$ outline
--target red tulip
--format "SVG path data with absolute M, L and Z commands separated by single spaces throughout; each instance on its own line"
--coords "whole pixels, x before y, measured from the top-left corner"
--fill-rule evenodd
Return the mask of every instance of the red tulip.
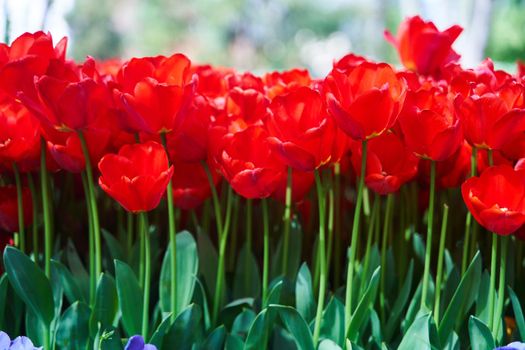
M 279 182 L 280 177 L 284 176 L 285 170 L 284 164 L 280 162 L 272 151 L 271 147 L 268 140 L 268 134 L 265 129 L 259 126 L 250 126 L 244 130 L 233 134 L 228 134 L 224 137 L 222 149 L 219 153 L 218 165 L 223 175 L 237 193 L 246 198 L 256 199 L 269 197 L 275 190 Z
M 274 72 L 268 73 L 264 75 L 263 80 L 266 86 L 267 90 L 266 95 L 271 99 L 279 95 L 282 95 L 291 91 L 297 88 L 304 86 L 309 87 L 312 83 L 312 79 L 306 69 L 301 69 L 295 68 L 290 70 L 282 72 Z
M 400 137 L 392 133 L 387 133 L 369 141 L 368 146 L 365 181 L 366 185 L 375 192 L 382 195 L 397 192 L 402 185 L 410 180 L 416 175 L 419 161 L 405 145 Z M 360 174 L 361 170 L 361 147 L 359 143 L 353 142 L 351 158 L 355 173 Z
M 18 213 L 18 200 L 16 187 L 12 185 L 7 185 L 9 186 L 0 187 L 0 229 L 9 232 L 17 232 L 19 228 Z M 22 197 L 24 217 L 24 223 L 27 228 L 33 222 L 32 211 L 32 199 L 30 190 L 26 187 L 22 187 Z
M 514 170 L 511 166 L 503 165 L 487 168 L 479 177 L 473 177 L 467 180 L 461 187 L 463 198 L 469 210 L 478 223 L 488 230 L 500 235 L 508 235 L 519 229 L 525 222 L 525 172 L 522 170 Z
M 124 112 L 124 122 L 129 130 L 136 132 L 159 133 L 177 131 L 183 121 L 193 95 L 195 84 L 192 79 L 190 59 L 181 54 L 176 54 L 169 57 L 156 57 L 133 59 L 123 65 L 118 75 L 119 89 L 113 92 L 120 107 Z
M 293 169 L 292 172 L 292 202 L 295 203 L 302 202 L 310 191 L 314 183 L 314 172 L 308 170 L 307 172 Z M 286 201 L 287 175 L 280 177 L 280 179 L 276 189 L 272 197 L 284 204 Z
M 184 210 L 188 210 L 193 209 L 202 204 L 205 200 L 211 196 L 211 190 L 207 176 L 203 166 L 199 163 L 192 162 L 194 163 L 176 162 L 173 163 L 176 170 L 172 178 L 173 193 L 174 205 Z M 215 172 L 212 173 L 213 180 L 215 185 L 219 184 L 220 176 Z
M 364 61 L 355 66 L 351 65 L 349 69 L 346 65 L 344 70 L 337 68 L 337 64 L 325 80 L 324 89 L 327 99 L 328 111 L 335 120 L 338 126 L 351 137 L 357 140 L 366 140 L 381 134 L 393 126 L 402 107 L 406 92 L 406 87 L 403 80 L 399 79 L 391 66 L 384 63 L 375 63 Z
M 459 147 L 463 141 L 462 128 L 459 120 L 454 112 L 453 105 L 451 100 L 446 93 L 442 92 L 435 88 L 428 90 L 421 90 L 409 94 L 399 121 L 405 142 L 409 148 L 421 158 L 437 161 L 442 161 L 453 155 Z
M 459 26 L 455 25 L 444 31 L 439 31 L 433 22 L 426 22 L 418 16 L 408 18 L 399 25 L 397 37 L 396 39 L 389 31 L 385 31 L 385 37 L 398 51 L 402 63 L 407 69 L 416 71 L 420 74 L 425 75 L 430 75 L 436 77 L 440 77 L 440 70 L 448 63 L 458 61 L 460 57 L 451 47 L 454 42 L 461 33 L 463 29 Z
M 331 149 L 325 146 L 331 143 L 335 135 L 335 129 L 332 120 L 327 117 L 321 96 L 318 92 L 306 87 L 300 87 L 287 94 L 275 97 L 270 106 L 271 113 L 266 123 L 270 136 L 269 140 L 275 152 L 288 166 L 303 171 L 312 171 L 327 163 L 331 156 Z
M 99 179 L 99 184 L 101 188 L 124 207 L 128 211 L 135 213 L 149 211 L 157 207 L 165 191 L 173 173 L 173 166 L 169 167 L 168 160 L 164 148 L 159 144 L 152 141 L 141 144 L 132 144 L 123 146 L 117 154 L 108 154 L 103 157 L 98 164 L 101 175 Z

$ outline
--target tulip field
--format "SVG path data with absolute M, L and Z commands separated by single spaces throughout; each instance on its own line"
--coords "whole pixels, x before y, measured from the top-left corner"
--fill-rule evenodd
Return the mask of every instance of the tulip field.
M 306 69 L 296 68 L 257 75 L 195 62 L 183 54 L 102 61 L 88 56 L 83 63 L 68 59 L 67 37 L 55 43 L 49 32 L 26 33 L 0 47 L 0 246 L 3 252 L 0 264 L 0 350 L 13 349 L 195 350 L 210 349 L 388 350 L 525 349 L 525 241 L 525 65 L 518 63 L 517 74 L 495 69 L 489 57 L 476 68 L 460 66 L 460 55 L 451 47 L 463 30 L 458 25 L 442 30 L 417 16 L 404 20 L 395 34 L 385 31 L 385 38 L 397 49 L 402 67 L 351 54 L 334 59 L 332 70 L 324 77 L 312 77 Z

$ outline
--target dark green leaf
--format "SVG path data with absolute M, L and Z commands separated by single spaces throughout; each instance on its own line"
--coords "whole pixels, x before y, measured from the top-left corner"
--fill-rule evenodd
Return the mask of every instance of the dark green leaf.
M 128 336 L 132 336 L 140 333 L 142 324 L 142 313 L 143 295 L 135 275 L 131 268 L 125 263 L 115 259 L 116 282 L 119 305 L 122 316 L 122 323 Z
M 374 304 L 378 289 L 380 273 L 381 268 L 379 266 L 374 272 L 371 278 L 370 282 L 363 295 L 357 307 L 352 316 L 347 332 L 347 337 L 352 341 L 356 341 L 359 329 L 362 327 L 364 321 L 367 317 L 369 313 L 370 307 Z
M 331 339 L 342 347 L 344 343 L 345 334 L 344 327 L 344 307 L 343 303 L 336 298 L 332 297 L 323 313 L 321 324 L 321 329 L 320 334 L 321 338 Z
M 225 347 L 225 350 L 243 350 L 244 346 L 242 339 L 238 336 L 231 334 L 227 336 Z
M 250 309 L 245 309 L 239 314 L 238 314 L 233 323 L 231 331 L 231 334 L 237 335 L 244 339 L 247 335 L 252 324 L 255 319 L 256 315 L 254 311 Z
M 42 270 L 30 259 L 16 248 L 9 246 L 4 250 L 4 265 L 10 282 L 17 294 L 43 323 L 47 327 L 49 327 L 54 317 L 55 312 L 54 307 L 53 295 L 50 283 Z
M 7 274 L 3 274 L 0 279 L 0 329 L 7 329 L 4 325 L 5 321 L 5 317 L 7 313 L 6 303 L 7 301 L 8 279 Z
M 68 241 L 66 248 L 66 253 L 68 265 L 71 272 L 71 274 L 75 281 L 77 286 L 80 288 L 84 297 L 83 300 L 85 301 L 89 300 L 89 276 L 72 242 L 73 241 Z
M 194 291 L 199 265 L 197 250 L 197 245 L 191 233 L 184 231 L 176 235 L 176 241 L 177 251 L 176 258 L 177 282 L 176 286 L 177 292 L 177 303 L 175 313 L 176 315 L 187 306 L 190 304 Z M 168 246 L 163 261 L 160 277 L 159 288 L 160 305 L 162 312 L 167 313 L 173 311 L 171 308 L 171 251 Z
M 111 233 L 104 229 L 101 230 L 103 236 L 111 258 L 111 261 L 118 260 L 124 261 L 125 256 L 124 251 L 119 242 Z
M 509 287 L 508 289 L 514 313 L 514 315 L 518 331 L 520 335 L 520 339 L 525 339 L 525 321 L 520 303 L 514 291 Z
M 74 302 L 62 315 L 59 324 L 56 336 L 56 340 L 57 344 L 60 349 L 85 349 L 89 339 L 89 326 L 90 308 L 84 302 Z
M 159 325 L 153 334 L 150 340 L 149 341 L 150 344 L 154 345 L 159 349 L 162 347 L 163 341 L 165 334 L 171 325 L 171 313 L 168 313 L 168 314 Z
M 415 319 L 402 339 L 402 340 L 397 349 L 400 350 L 429 350 L 433 348 L 430 341 L 430 330 L 429 326 L 431 318 L 431 314 L 426 314 Z
M 244 350 L 252 350 L 264 349 L 266 348 L 271 330 L 271 326 L 273 325 L 276 315 L 276 311 L 274 309 L 266 308 L 261 311 L 257 316 L 251 326 L 246 339 Z
M 90 334 L 94 337 L 99 329 L 106 330 L 112 326 L 118 311 L 118 298 L 117 291 L 114 279 L 107 274 L 101 273 L 96 290 L 95 304 L 90 319 Z
M 210 239 L 206 234 L 199 233 L 197 237 L 198 239 L 198 255 L 200 263 L 199 266 L 199 273 L 202 277 L 201 282 L 204 282 L 207 291 L 209 296 L 213 298 L 215 291 L 217 268 L 218 260 L 218 256 L 217 252 Z M 223 299 L 221 302 L 222 306 L 225 301 L 225 293 L 223 293 Z M 223 285 L 225 285 L 225 281 L 223 279 Z
M 410 292 L 412 288 L 412 284 L 414 265 L 413 260 L 411 260 L 406 276 L 405 281 L 392 308 L 391 312 L 389 314 L 387 323 L 385 327 L 385 340 L 390 341 L 395 331 L 401 316 L 403 309 L 404 309 L 410 295 Z
M 56 271 L 60 278 L 61 283 L 64 289 L 64 293 L 69 303 L 72 304 L 76 301 L 86 301 L 82 292 L 80 288 L 77 284 L 73 276 L 69 270 L 60 262 L 52 259 L 51 264 L 52 270 Z
M 284 284 L 283 280 L 278 280 L 273 286 L 269 286 L 271 287 L 266 301 L 264 301 L 264 307 L 271 304 L 277 304 L 280 302 L 282 289 Z
M 199 306 L 195 304 L 191 304 L 184 310 L 183 310 L 175 320 L 173 324 L 169 329 L 164 337 L 163 344 L 163 349 L 175 349 L 179 350 L 191 349 L 194 343 L 198 342 L 202 336 L 203 331 L 202 316 L 202 312 Z
M 307 264 L 303 263 L 301 266 L 297 275 L 295 290 L 296 304 L 297 310 L 305 320 L 309 321 L 312 320 L 315 315 L 316 309 L 316 303 L 314 297 L 311 274 Z
M 26 308 L 25 317 L 25 334 L 37 344 L 43 344 L 46 331 L 46 327 L 42 321 L 28 308 Z
M 207 338 L 201 348 L 204 350 L 207 349 L 222 349 L 224 345 L 226 338 L 226 332 L 225 327 L 222 325 L 220 326 L 214 330 L 212 332 Z
M 483 322 L 474 316 L 470 316 L 469 323 L 469 332 L 471 349 L 495 349 L 495 343 L 490 330 Z
M 237 262 L 235 272 L 234 286 L 233 293 L 233 298 L 236 299 L 244 297 L 254 297 L 260 294 L 261 290 L 261 279 L 257 262 L 255 257 L 248 246 L 244 245 L 241 250 L 237 258 Z
M 314 346 L 311 332 L 306 322 L 297 311 L 297 310 L 289 306 L 279 305 L 270 305 L 269 308 L 277 311 L 282 321 L 290 333 L 293 337 L 295 342 L 299 349 L 306 350 L 314 350 Z

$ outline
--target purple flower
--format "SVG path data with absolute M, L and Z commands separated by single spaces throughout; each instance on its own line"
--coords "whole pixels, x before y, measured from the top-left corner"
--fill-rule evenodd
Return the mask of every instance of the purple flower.
M 0 350 L 38 350 L 43 348 L 39 348 L 35 347 L 32 342 L 29 338 L 24 336 L 20 336 L 11 341 L 8 335 L 4 332 L 0 331 Z
M 496 348 L 495 350 L 525 350 L 525 343 L 519 342 L 513 342 L 505 346 Z
M 143 337 L 139 335 L 135 335 L 130 338 L 129 339 L 127 344 L 126 345 L 124 350 L 157 350 L 157 348 L 153 345 L 149 344 L 145 344 Z M 2 350 L 1 347 L 0 350 Z

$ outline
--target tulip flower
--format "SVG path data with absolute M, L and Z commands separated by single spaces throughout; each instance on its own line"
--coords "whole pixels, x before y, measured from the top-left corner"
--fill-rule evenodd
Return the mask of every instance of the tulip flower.
M 368 146 L 365 177 L 365 182 L 367 186 L 380 195 L 384 195 L 397 192 L 402 185 L 414 177 L 417 172 L 418 166 L 418 160 L 408 148 L 406 147 L 401 138 L 393 133 L 387 133 L 369 141 Z M 352 149 L 352 163 L 356 173 L 361 173 L 361 145 L 354 142 Z
M 277 96 L 285 94 L 295 89 L 303 86 L 307 87 L 312 84 L 312 79 L 309 74 L 308 70 L 295 68 L 284 72 L 277 72 L 277 71 L 269 73 L 263 76 L 263 80 L 266 86 L 267 91 L 266 93 L 269 98 L 272 99 Z
M 188 210 L 193 209 L 202 204 L 205 200 L 211 196 L 211 188 L 205 171 L 201 164 L 193 162 L 191 163 L 176 161 L 173 163 L 176 170 L 172 178 L 174 205 L 184 210 Z M 219 174 L 215 172 L 212 174 L 214 184 L 217 185 L 220 180 Z
M 407 19 L 400 24 L 396 39 L 389 31 L 385 31 L 385 37 L 398 51 L 402 64 L 408 69 L 423 75 L 430 75 L 435 77 L 439 77 L 441 69 L 448 63 L 458 61 L 460 57 L 451 47 L 454 42 L 461 33 L 463 29 L 459 26 L 455 25 L 443 31 L 439 31 L 433 22 L 426 22 L 418 16 L 407 18 Z
M 392 67 L 385 63 L 376 63 L 363 61 L 359 64 L 347 66 L 343 69 L 338 68 L 337 64 L 325 79 L 324 88 L 329 113 L 335 120 L 338 126 L 351 137 L 359 141 L 367 140 L 380 135 L 393 126 L 403 105 L 406 93 L 406 87 L 404 81 L 398 78 Z
M 303 171 L 312 171 L 327 163 L 331 156 L 331 149 L 324 146 L 333 140 L 335 133 L 335 129 L 331 119 L 325 113 L 325 109 L 320 93 L 306 87 L 300 87 L 287 94 L 275 97 L 270 106 L 271 113 L 266 123 L 270 135 L 269 141 L 275 152 L 288 166 Z
M 9 184 L 8 186 L 0 187 L 0 229 L 9 232 L 18 232 L 19 228 L 18 204 L 17 191 L 16 187 Z M 24 219 L 23 221 L 25 226 L 29 226 L 31 224 L 33 219 L 32 214 L 32 199 L 30 189 L 23 186 L 22 191 L 23 215 Z
M 101 175 L 99 179 L 99 184 L 101 188 L 124 207 L 128 211 L 135 213 L 150 211 L 157 207 L 173 174 L 173 167 L 168 167 L 168 160 L 165 151 L 161 145 L 152 141 L 141 144 L 132 144 L 123 146 L 117 154 L 108 154 L 103 157 L 98 164 Z

